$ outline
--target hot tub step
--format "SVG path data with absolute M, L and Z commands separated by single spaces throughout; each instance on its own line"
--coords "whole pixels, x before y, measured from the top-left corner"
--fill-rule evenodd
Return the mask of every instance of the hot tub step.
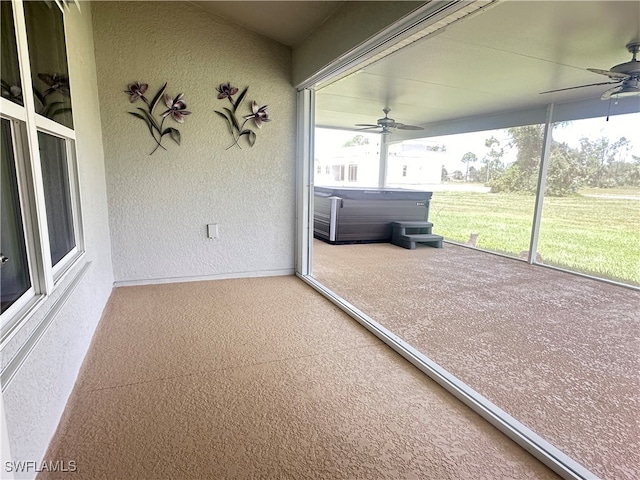
M 391 223 L 392 231 L 393 235 L 418 234 L 431 234 L 433 223 L 426 221 L 395 221 Z
M 430 222 L 407 222 L 402 221 L 398 222 L 392 222 L 392 243 L 407 249 L 416 249 L 416 243 L 424 243 L 437 248 L 442 248 L 443 237 L 431 233 L 433 224 Z
M 411 234 L 407 235 L 401 235 L 392 241 L 393 244 L 409 249 L 416 249 L 416 243 L 424 243 L 428 245 L 432 246 L 436 248 L 442 248 L 443 237 L 438 235 L 432 234 Z
M 442 240 L 443 237 L 433 234 L 407 234 L 402 237 L 409 240 L 418 242 L 423 243 L 431 241 L 435 241 Z

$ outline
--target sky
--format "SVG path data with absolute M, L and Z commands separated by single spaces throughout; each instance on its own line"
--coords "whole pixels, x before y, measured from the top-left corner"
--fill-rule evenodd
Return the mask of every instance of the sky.
M 554 128 L 553 135 L 554 140 L 567 143 L 572 147 L 579 147 L 579 138 L 587 137 L 593 140 L 602 136 L 608 137 L 613 142 L 624 136 L 632 143 L 631 153 L 640 157 L 640 114 L 628 114 L 624 115 L 611 116 L 608 121 L 603 117 L 573 121 L 565 125 Z M 460 160 L 466 152 L 474 152 L 481 160 L 488 150 L 484 145 L 486 139 L 493 136 L 500 140 L 502 145 L 506 145 L 510 139 L 506 130 L 494 130 L 438 137 L 421 140 L 430 145 L 445 145 L 447 149 L 446 159 L 439 158 L 450 173 L 456 170 L 465 171 L 466 167 Z M 359 133 L 369 139 L 370 144 L 379 144 L 380 138 L 379 134 L 349 131 L 324 129 L 316 129 L 315 141 L 316 151 L 316 157 L 329 157 L 345 143 Z M 503 156 L 503 162 L 509 163 L 515 160 L 515 151 Z M 479 168 L 483 165 L 478 162 L 475 168 Z

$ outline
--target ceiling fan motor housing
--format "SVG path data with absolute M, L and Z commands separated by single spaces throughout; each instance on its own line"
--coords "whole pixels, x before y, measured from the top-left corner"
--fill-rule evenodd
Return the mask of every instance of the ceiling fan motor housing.
M 632 58 L 630 61 L 620 64 L 616 65 L 609 70 L 613 72 L 629 75 L 632 76 L 640 75 L 640 60 L 637 60 L 637 54 L 640 53 L 640 42 L 633 42 L 626 45 L 627 50 L 632 54 Z
M 383 129 L 378 133 L 382 133 L 383 135 L 387 135 L 392 133 L 392 129 L 417 130 L 423 130 L 425 128 L 411 125 L 406 125 L 401 123 L 397 123 L 393 118 L 389 118 L 387 114 L 391 111 L 387 106 L 383 110 L 385 117 L 381 118 L 376 121 L 376 125 L 368 124 L 356 124 L 356 126 L 366 127 L 359 130 L 369 130 L 373 128 L 379 128 Z

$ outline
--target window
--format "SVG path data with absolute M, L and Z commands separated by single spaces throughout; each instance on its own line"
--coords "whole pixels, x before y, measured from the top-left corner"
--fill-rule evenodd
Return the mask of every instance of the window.
M 52 8 L 49 2 L 29 1 L 24 3 L 26 27 L 27 32 L 32 82 L 33 88 L 36 112 L 69 128 L 73 128 L 73 122 L 71 112 L 70 93 L 63 20 L 61 11 L 57 8 Z
M 431 200 L 429 218 L 434 224 L 434 233 L 444 236 L 447 240 L 527 260 L 533 225 L 535 198 L 543 140 L 544 124 L 518 126 L 502 129 L 470 132 L 430 138 L 429 142 L 444 146 L 438 157 L 440 162 L 434 164 L 437 170 L 443 163 L 448 172 L 452 172 L 451 181 L 434 193 Z
M 330 174 L 330 166 L 326 166 L 325 169 L 325 174 L 328 174 L 326 175 Z
M 4 0 L 0 2 L 0 33 L 1 37 L 0 41 L 1 55 L 0 69 L 1 87 L 2 98 L 5 98 L 19 105 L 23 105 L 21 80 L 20 73 L 18 66 L 18 58 L 13 16 L 11 2 Z
M 349 169 L 348 178 L 349 182 L 356 182 L 357 180 L 357 174 L 358 166 L 354 164 L 350 164 L 352 165 L 349 165 Z
M 402 177 L 406 177 L 407 175 L 407 165 L 403 165 L 402 168 Z
M 40 156 L 46 208 L 52 266 L 56 264 L 75 247 L 72 204 L 65 141 L 62 139 L 39 131 Z
M 321 174 L 322 170 L 322 166 L 321 165 L 317 165 L 316 169 L 316 173 L 319 174 Z
M 24 18 L 14 18 L 12 2 L 0 0 L 2 34 L 0 75 L 2 88 L 1 109 L 1 226 L 1 323 L 3 336 L 19 324 L 27 308 L 40 298 L 53 292 L 64 274 L 82 255 L 82 231 L 75 157 L 75 134 L 73 130 L 72 105 L 66 54 L 63 13 L 54 3 L 42 1 L 23 2 Z
M 640 113 L 629 114 L 553 123 L 553 139 L 550 149 L 536 258 L 537 262 L 640 287 L 640 256 L 637 249 L 640 244 L 640 230 L 638 226 L 640 210 Z
M 344 181 L 345 172 L 345 168 L 344 165 L 334 165 L 333 167 L 332 165 L 333 179 L 336 181 Z
M 1 168 L 0 172 L 1 188 L 1 212 L 2 224 L 0 232 L 2 253 L 0 270 L 1 294 L 1 313 L 6 310 L 30 289 L 31 285 L 23 218 L 21 210 L 15 162 L 14 146 L 10 121 L 3 118 L 1 122 Z

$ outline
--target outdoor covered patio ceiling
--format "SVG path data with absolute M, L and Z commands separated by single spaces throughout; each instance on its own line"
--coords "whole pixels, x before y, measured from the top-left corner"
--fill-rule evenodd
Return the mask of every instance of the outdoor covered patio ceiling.
M 585 99 L 598 99 L 610 84 L 540 95 L 544 91 L 594 83 L 610 81 L 608 77 L 587 71 L 588 67 L 606 70 L 617 64 L 629 61 L 632 57 L 625 47 L 627 43 L 640 40 L 640 1 L 510 1 L 495 2 L 483 11 L 449 26 L 444 32 L 414 43 L 351 75 L 317 91 L 316 126 L 349 129 L 358 123 L 373 123 L 383 116 L 382 107 L 391 107 L 390 117 L 401 123 L 426 126 L 458 119 L 544 106 L 552 102 L 560 103 Z M 392 139 L 420 136 L 420 132 L 404 132 L 396 130 Z M 633 97 L 633 101 L 640 107 L 640 97 Z
M 454 23 L 440 33 L 418 41 L 358 71 L 325 86 L 317 91 L 316 124 L 320 127 L 352 129 L 359 123 L 374 123 L 383 116 L 383 107 L 391 108 L 390 117 L 401 123 L 426 126 L 459 119 L 545 106 L 552 102 L 558 103 L 598 98 L 609 86 L 603 85 L 541 95 L 543 91 L 609 81 L 608 77 L 590 72 L 586 68 L 609 69 L 632 58 L 625 45 L 631 42 L 640 42 L 640 1 L 548 1 L 496 0 L 478 13 Z M 216 15 L 294 48 L 340 8 L 342 1 L 200 1 L 194 2 L 210 14 Z M 395 130 L 393 137 L 398 139 L 421 136 L 420 133 Z M 640 97 L 634 97 L 638 104 L 640 109 Z

